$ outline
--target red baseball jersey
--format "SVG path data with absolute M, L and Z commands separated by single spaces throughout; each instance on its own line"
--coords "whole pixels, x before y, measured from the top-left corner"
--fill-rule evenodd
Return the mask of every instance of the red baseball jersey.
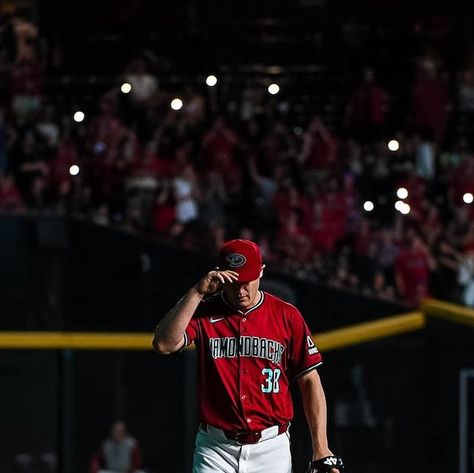
M 271 426 L 288 422 L 293 418 L 293 407 L 289 387 L 291 380 L 319 366 L 322 362 L 321 355 L 314 343 L 309 330 L 300 312 L 293 306 L 267 293 L 260 291 L 260 301 L 247 311 L 239 310 L 227 303 L 223 291 L 205 300 L 199 305 L 185 333 L 185 345 L 195 342 L 199 357 L 198 388 L 199 407 L 198 414 L 199 421 L 224 430 L 235 431 L 260 430 Z

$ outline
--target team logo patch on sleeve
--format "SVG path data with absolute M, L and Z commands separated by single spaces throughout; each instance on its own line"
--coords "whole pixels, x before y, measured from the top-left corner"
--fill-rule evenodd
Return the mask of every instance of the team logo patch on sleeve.
M 310 335 L 307 335 L 307 339 L 308 353 L 311 355 L 318 353 L 318 351 L 319 351 Z

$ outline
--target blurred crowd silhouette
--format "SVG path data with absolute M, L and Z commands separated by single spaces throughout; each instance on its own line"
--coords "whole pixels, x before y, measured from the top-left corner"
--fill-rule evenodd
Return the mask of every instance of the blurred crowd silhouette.
M 123 64 L 123 72 L 114 78 L 114 85 L 94 97 L 83 121 L 72 115 L 81 108 L 66 107 L 44 84 L 53 76 L 61 78 L 61 59 L 66 53 L 59 42 L 43 42 L 37 27 L 29 19 L 3 8 L 0 25 L 0 74 L 4 80 L 0 113 L 0 211 L 5 214 L 51 212 L 63 214 L 126 231 L 168 239 L 188 247 L 212 253 L 227 239 L 238 236 L 257 240 L 269 266 L 305 278 L 414 306 L 429 295 L 474 306 L 474 163 L 472 133 L 474 126 L 474 44 L 465 44 L 454 65 L 449 48 L 454 32 L 449 19 L 413 23 L 411 32 L 398 31 L 399 42 L 372 44 L 370 57 L 398 57 L 400 45 L 412 45 L 397 80 L 390 80 L 381 60 L 373 68 L 361 57 L 371 37 L 359 19 L 348 20 L 341 25 L 338 54 L 354 59 L 343 66 L 328 65 L 324 73 L 327 95 L 316 101 L 306 93 L 298 102 L 298 78 L 293 78 L 291 98 L 282 83 L 280 94 L 269 95 L 266 87 L 272 80 L 248 79 L 237 85 L 229 73 L 220 77 L 215 88 L 191 78 L 179 91 L 167 86 L 160 75 L 159 56 L 144 50 Z M 169 107 L 173 97 L 182 99 L 182 108 L 175 110 Z

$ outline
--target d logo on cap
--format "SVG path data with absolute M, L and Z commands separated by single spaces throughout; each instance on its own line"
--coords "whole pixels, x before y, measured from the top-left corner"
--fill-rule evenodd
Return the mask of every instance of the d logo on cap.
M 238 239 L 227 241 L 222 247 L 218 256 L 218 267 L 223 270 L 227 269 L 235 271 L 239 274 L 238 282 L 249 282 L 260 278 L 262 267 L 262 259 L 260 250 L 257 244 L 249 240 Z
M 232 253 L 225 256 L 225 257 L 228 263 L 229 268 L 236 268 L 244 266 L 247 260 L 244 255 L 237 253 Z

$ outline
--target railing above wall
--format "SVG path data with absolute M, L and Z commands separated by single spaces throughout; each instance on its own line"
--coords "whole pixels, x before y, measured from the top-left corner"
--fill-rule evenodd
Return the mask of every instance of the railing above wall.
M 136 332 L 151 331 L 162 317 L 192 284 L 214 265 L 214 256 L 187 249 L 150 237 L 127 233 L 107 227 L 101 227 L 82 221 L 55 216 L 34 216 L 0 217 L 0 233 L 2 237 L 0 248 L 0 302 L 2 309 L 0 330 L 16 330 Z M 401 313 L 406 309 L 399 305 L 326 286 L 280 273 L 270 267 L 261 285 L 268 286 L 270 292 L 281 291 L 284 298 L 288 293 L 302 312 L 312 329 L 318 332 Z
M 152 349 L 151 342 L 153 335 L 149 333 L 59 332 L 0 332 L 0 349 L 25 350 L 31 349 L 36 350 L 65 349 L 70 350 L 114 350 L 118 351 L 127 350 L 148 351 Z M 414 312 L 349 326 L 312 335 L 320 350 L 325 352 L 408 333 L 422 329 L 425 325 L 425 318 L 421 312 Z M 194 349 L 193 344 L 187 349 Z

